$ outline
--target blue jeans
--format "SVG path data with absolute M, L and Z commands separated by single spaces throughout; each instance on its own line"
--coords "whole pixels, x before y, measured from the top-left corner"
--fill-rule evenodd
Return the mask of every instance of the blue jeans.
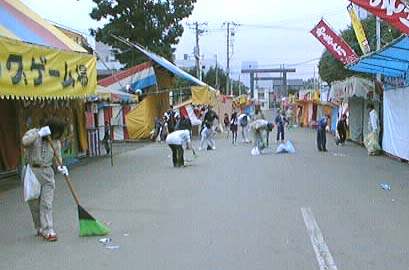
M 281 136 L 281 140 L 284 141 L 284 125 L 278 125 L 277 128 L 277 135 L 276 140 L 279 141 Z
M 318 128 L 317 131 L 317 146 L 319 151 L 327 151 L 326 146 L 326 133 L 325 129 L 321 128 Z

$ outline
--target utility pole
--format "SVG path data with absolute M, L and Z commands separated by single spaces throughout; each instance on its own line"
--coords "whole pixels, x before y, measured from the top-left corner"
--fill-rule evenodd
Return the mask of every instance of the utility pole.
M 232 37 L 234 37 L 235 33 L 235 27 L 239 26 L 240 25 L 233 22 L 226 22 L 222 24 L 227 26 L 226 30 L 227 30 L 226 40 L 227 38 L 226 55 L 226 78 L 226 94 L 230 94 L 233 95 L 233 91 L 230 79 L 230 73 L 231 75 L 230 68 L 230 63 L 233 52 L 232 48 L 233 42 Z
M 218 66 L 217 53 L 215 56 L 216 61 L 215 66 L 215 86 L 218 91 L 219 89 L 218 74 Z
M 195 23 L 196 41 L 196 49 L 195 53 L 196 63 L 196 74 L 199 79 L 202 80 L 200 62 L 200 55 L 199 38 L 199 26 L 198 22 Z
M 194 55 L 196 62 L 196 77 L 201 80 L 202 80 L 202 73 L 200 61 L 200 56 L 201 58 L 200 51 L 200 45 L 199 43 L 200 39 L 200 35 L 201 35 L 206 32 L 205 31 L 202 27 L 207 25 L 207 23 L 203 23 L 195 22 L 193 24 L 189 24 L 188 22 L 188 26 L 195 31 L 196 39 L 196 45 L 194 51 Z
M 381 49 L 381 21 L 379 17 L 376 17 L 376 49 L 377 51 Z M 376 78 L 379 82 L 381 79 L 381 75 L 379 72 L 376 76 Z
M 226 95 L 229 91 L 230 81 L 230 22 L 228 22 L 227 25 L 227 50 L 226 54 L 227 60 L 226 71 L 227 75 L 226 80 Z
M 239 73 L 239 86 L 238 84 L 239 91 L 239 95 L 240 97 L 242 93 L 241 92 L 241 73 Z
M 315 88 L 316 84 L 316 69 L 314 65 L 313 78 L 313 90 L 316 90 L 316 86 Z

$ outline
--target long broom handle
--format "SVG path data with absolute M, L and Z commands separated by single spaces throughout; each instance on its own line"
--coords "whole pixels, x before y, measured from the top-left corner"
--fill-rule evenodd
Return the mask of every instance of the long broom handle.
M 64 178 L 71 192 L 74 199 L 78 206 L 80 204 L 78 195 L 74 188 L 74 187 L 70 179 L 67 175 L 64 175 Z M 50 137 L 47 138 L 48 142 L 48 143 L 51 147 L 53 151 L 54 157 L 58 166 L 63 166 L 62 162 L 57 156 L 56 150 L 50 138 Z

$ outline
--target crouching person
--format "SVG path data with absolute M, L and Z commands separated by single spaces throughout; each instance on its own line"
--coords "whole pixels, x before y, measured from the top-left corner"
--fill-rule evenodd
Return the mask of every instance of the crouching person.
M 268 143 L 267 144 L 269 133 L 273 130 L 274 126 L 272 123 L 267 121 L 263 119 L 258 119 L 250 124 L 250 127 L 252 131 L 254 138 L 254 147 L 252 151 L 253 156 L 254 155 L 258 155 L 267 147 Z
M 189 130 L 178 130 L 169 134 L 166 139 L 166 142 L 169 146 L 172 152 L 172 159 L 174 167 L 182 167 L 185 165 L 184 162 L 184 147 L 186 144 L 186 149 L 191 149 L 193 153 L 195 156 L 195 152 L 192 146 L 190 132 Z
M 49 143 L 49 139 L 56 150 L 56 157 L 62 162 L 61 151 L 61 145 L 60 140 L 64 132 L 65 126 L 63 121 L 52 119 L 45 122 L 44 128 L 36 129 L 32 129 L 26 132 L 22 139 L 22 144 L 26 150 L 27 163 L 31 166 L 33 172 L 41 185 L 41 189 L 40 198 L 28 201 L 34 225 L 37 232 L 37 236 L 41 236 L 48 241 L 57 241 L 57 235 L 54 230 L 53 219 L 53 205 L 55 185 L 54 171 L 52 167 L 55 163 L 53 150 Z M 64 165 L 56 169 L 64 175 L 68 175 L 68 170 Z

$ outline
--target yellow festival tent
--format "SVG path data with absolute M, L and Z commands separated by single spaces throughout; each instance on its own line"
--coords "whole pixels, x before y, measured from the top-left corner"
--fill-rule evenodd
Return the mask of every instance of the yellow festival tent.
M 94 94 L 96 87 L 96 57 L 87 54 L 86 50 L 69 38 L 59 30 L 36 14 L 18 0 L 0 0 L 0 98 L 33 99 L 62 99 L 82 97 Z
M 0 0 L 0 111 L 2 116 L 0 120 L 0 141 L 3 146 L 0 152 L 0 171 L 7 171 L 15 169 L 21 154 L 18 148 L 22 133 L 28 128 L 39 125 L 41 119 L 57 114 L 69 123 L 67 130 L 64 152 L 64 158 L 74 155 L 76 147 L 84 152 L 87 147 L 87 133 L 86 135 L 83 103 L 79 100 L 69 101 L 67 100 L 93 95 L 96 89 L 96 58 L 88 54 L 86 50 L 69 38 L 59 30 L 36 14 L 18 0 Z

